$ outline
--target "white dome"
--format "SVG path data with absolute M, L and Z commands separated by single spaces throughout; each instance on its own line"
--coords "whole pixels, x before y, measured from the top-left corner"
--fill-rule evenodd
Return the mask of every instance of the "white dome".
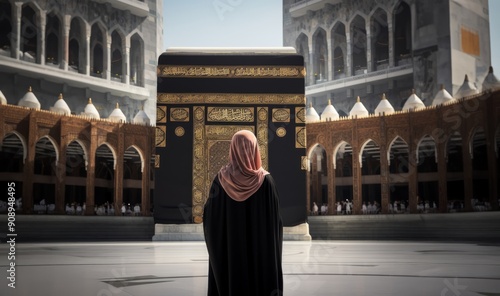
M 444 87 L 444 85 L 441 85 L 441 89 L 437 92 L 433 100 L 432 105 L 434 106 L 443 104 L 451 102 L 456 101 L 453 97 Z
M 323 111 L 321 115 L 321 119 L 326 121 L 337 120 L 339 119 L 339 114 L 331 103 L 331 100 L 328 100 L 328 104 Z
M 63 98 L 63 94 L 59 94 L 58 100 L 56 102 L 53 107 L 50 108 L 50 111 L 65 115 L 71 115 L 71 111 L 69 107 Z
M 493 67 L 490 66 L 488 74 L 485 78 L 483 82 L 482 89 L 484 91 L 491 89 L 493 89 L 500 88 L 500 80 L 495 76 L 493 71 Z
M 412 93 L 405 103 L 403 107 L 403 111 L 413 110 L 417 110 L 425 108 L 425 105 L 417 95 L 416 96 L 415 90 L 413 90 Z
M 364 117 L 369 115 L 369 112 L 361 102 L 360 99 L 359 95 L 357 98 L 357 101 L 349 113 L 350 118 L 351 117 Z
M 96 108 L 93 104 L 91 98 L 89 98 L 88 103 L 85 108 L 83 113 L 81 114 L 83 115 L 91 118 L 100 119 L 100 116 Z
M 109 116 L 108 119 L 115 122 L 126 122 L 126 118 L 124 114 L 119 107 L 119 104 L 117 103 L 115 108 Z
M 306 113 L 306 123 L 310 123 L 320 121 L 320 117 L 317 112 L 312 105 L 312 103 L 311 102 L 309 108 L 307 108 Z
M 0 92 L 0 105 L 6 105 L 7 103 L 7 102 L 6 98 L 2 92 L 1 90 Z
M 457 98 L 461 98 L 471 96 L 477 94 L 478 92 L 477 88 L 471 83 L 470 83 L 467 75 L 465 75 L 464 83 L 462 85 L 457 92 L 455 96 Z
M 384 93 L 382 98 L 381 100 L 375 109 L 375 114 L 380 115 L 386 114 L 385 115 L 391 114 L 395 112 L 395 110 L 391 104 L 387 99 L 385 93 Z
M 41 106 L 38 100 L 34 94 L 33 95 L 32 89 L 30 86 L 29 89 L 27 93 L 19 100 L 18 106 L 20 106 L 39 110 L 41 107 Z
M 146 113 L 144 112 L 142 108 L 141 109 L 138 113 L 134 116 L 133 121 L 134 124 L 149 125 L 150 125 L 150 120 Z

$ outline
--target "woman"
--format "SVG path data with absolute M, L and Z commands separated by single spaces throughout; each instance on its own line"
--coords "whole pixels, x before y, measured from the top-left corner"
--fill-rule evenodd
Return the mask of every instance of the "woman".
M 209 256 L 208 296 L 244 296 L 275 296 L 282 295 L 283 287 L 282 262 L 282 222 L 279 209 L 279 198 L 273 179 L 269 173 L 261 167 L 261 158 L 256 137 L 252 132 L 244 130 L 234 134 L 230 144 L 229 163 L 220 170 L 213 182 L 204 210 L 204 234 Z

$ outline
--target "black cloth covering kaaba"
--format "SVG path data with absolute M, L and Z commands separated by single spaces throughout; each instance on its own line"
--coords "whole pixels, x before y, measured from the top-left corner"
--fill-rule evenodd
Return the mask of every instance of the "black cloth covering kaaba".
M 208 296 L 275 296 L 282 295 L 283 288 L 282 257 L 283 226 L 279 208 L 279 197 L 272 175 L 266 175 L 261 187 L 250 197 L 242 202 L 235 201 L 225 192 L 217 176 L 213 181 L 208 199 L 204 208 L 204 220 L 203 225 L 206 243 L 209 255 Z

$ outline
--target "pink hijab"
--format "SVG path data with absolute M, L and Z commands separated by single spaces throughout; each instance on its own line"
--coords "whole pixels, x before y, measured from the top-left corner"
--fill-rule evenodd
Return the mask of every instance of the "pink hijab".
M 233 135 L 230 146 L 229 159 L 229 163 L 220 169 L 218 176 L 220 182 L 223 188 L 230 197 L 236 201 L 245 201 L 259 189 L 265 177 L 269 173 L 261 167 L 261 157 L 257 140 L 254 134 L 247 130 L 242 130 Z

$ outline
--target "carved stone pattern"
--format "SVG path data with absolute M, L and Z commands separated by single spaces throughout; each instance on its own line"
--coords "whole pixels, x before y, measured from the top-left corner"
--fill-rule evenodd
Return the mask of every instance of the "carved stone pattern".
M 290 122 L 290 109 L 286 108 L 274 108 L 272 112 L 272 121 L 275 122 Z
M 257 112 L 258 112 L 257 132 L 256 136 L 260 149 L 262 161 L 262 167 L 267 170 L 268 168 L 268 107 L 260 107 Z
M 155 141 L 156 147 L 166 147 L 166 126 L 157 126 L 156 129 L 155 137 Z
M 272 104 L 278 105 L 280 104 L 284 105 L 297 104 L 304 104 L 305 98 L 303 94 L 251 94 L 229 93 L 204 93 L 200 94 L 194 93 L 157 93 L 157 100 L 159 103 L 176 104 L 206 104 L 210 103 L 215 104 L 265 104 L 265 105 Z
M 304 78 L 304 68 L 299 66 L 201 66 L 167 65 L 159 65 L 157 72 L 159 77 L 177 77 L 206 78 L 210 77 L 223 78 Z
M 296 107 L 295 112 L 296 123 L 305 123 L 305 107 Z
M 206 166 L 206 160 L 204 151 L 206 142 L 204 130 L 205 116 L 205 107 L 201 106 L 193 106 L 194 113 L 193 130 L 194 128 L 193 139 L 193 176 L 192 202 L 193 206 L 192 210 L 193 220 L 196 223 L 201 223 L 203 219 L 203 209 L 204 201 L 208 192 L 205 184 L 207 183 Z M 198 200 L 194 197 L 199 195 L 200 191 L 202 196 L 201 200 Z
M 304 127 L 296 127 L 296 148 L 306 148 L 306 128 Z
M 254 122 L 254 108 L 250 107 L 207 107 L 207 121 L 212 122 Z
M 189 108 L 170 108 L 170 121 L 177 122 L 188 122 L 189 120 Z

